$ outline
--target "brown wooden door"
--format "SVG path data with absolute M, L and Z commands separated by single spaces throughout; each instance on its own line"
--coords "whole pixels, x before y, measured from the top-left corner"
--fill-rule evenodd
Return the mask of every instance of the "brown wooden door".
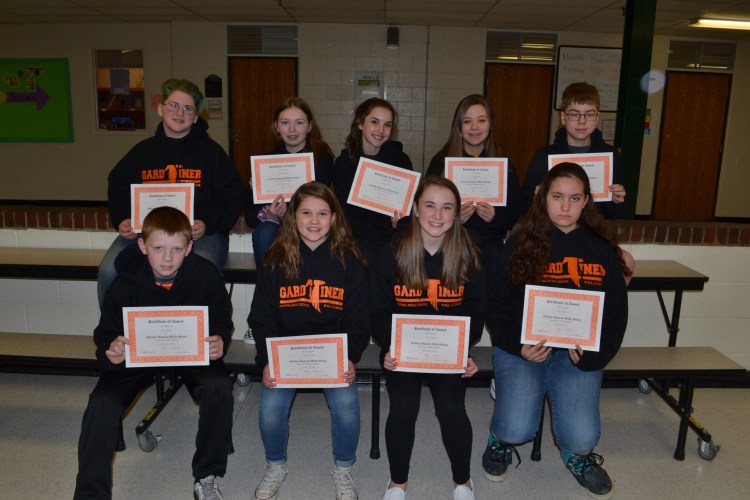
M 250 179 L 249 156 L 267 153 L 275 147 L 275 140 L 271 127 L 273 114 L 277 105 L 285 99 L 296 95 L 296 80 L 297 60 L 293 58 L 229 58 L 230 120 L 231 158 L 246 182 Z
M 731 75 L 679 72 L 668 72 L 664 100 L 663 115 L 654 198 L 653 218 L 657 220 L 706 221 L 713 218 L 731 82 Z
M 554 67 L 546 65 L 494 64 L 486 64 L 486 85 L 485 94 L 492 106 L 495 138 L 503 154 L 509 157 L 517 168 L 520 182 L 524 181 L 526 169 L 536 150 L 548 144 L 549 136 L 550 113 L 552 101 Z

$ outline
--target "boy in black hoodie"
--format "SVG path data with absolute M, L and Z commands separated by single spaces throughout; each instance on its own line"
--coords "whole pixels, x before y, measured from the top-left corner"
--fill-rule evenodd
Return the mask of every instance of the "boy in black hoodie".
M 192 465 L 195 480 L 194 493 L 196 500 L 222 499 L 216 478 L 226 473 L 229 440 L 231 435 L 233 403 L 232 384 L 222 360 L 229 346 L 233 327 L 231 303 L 219 273 L 209 261 L 192 252 L 192 229 L 188 218 L 178 210 L 167 206 L 152 210 L 144 221 L 142 234 L 137 246 L 131 246 L 120 254 L 115 263 L 118 275 L 106 295 L 99 324 L 94 331 L 97 361 L 103 373 L 91 395 L 83 418 L 78 450 L 79 469 L 74 499 L 104 499 L 112 496 L 112 464 L 122 415 L 142 389 L 154 381 L 154 368 L 128 368 L 124 366 L 126 347 L 130 342 L 124 335 L 122 308 L 152 306 L 164 307 L 189 305 L 208 306 L 210 333 L 205 339 L 211 363 L 207 366 L 183 366 L 176 369 L 196 399 L 200 401 L 200 416 Z

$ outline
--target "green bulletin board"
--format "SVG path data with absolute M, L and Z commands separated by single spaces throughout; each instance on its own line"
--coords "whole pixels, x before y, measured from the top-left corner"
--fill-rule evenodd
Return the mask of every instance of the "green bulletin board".
M 73 132 L 71 106 L 69 68 L 67 59 L 0 59 L 0 142 L 73 142 Z

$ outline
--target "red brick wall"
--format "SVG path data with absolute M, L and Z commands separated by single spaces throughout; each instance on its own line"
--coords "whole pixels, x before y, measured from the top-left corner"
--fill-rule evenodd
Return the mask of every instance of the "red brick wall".
M 750 246 L 750 224 L 726 223 L 702 223 L 655 221 L 616 221 L 621 233 L 621 242 L 637 244 L 710 245 L 725 246 Z M 40 229 L 114 230 L 110 223 L 107 209 L 103 207 L 69 207 L 21 206 L 5 205 L 0 207 L 1 214 L 0 227 L 22 229 L 31 228 Z M 243 234 L 251 231 L 244 223 L 244 217 L 240 217 L 231 232 Z

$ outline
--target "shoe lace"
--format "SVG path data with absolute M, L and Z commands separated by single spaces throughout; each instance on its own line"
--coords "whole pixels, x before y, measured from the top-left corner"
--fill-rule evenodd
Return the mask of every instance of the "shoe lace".
M 334 480 L 337 492 L 344 496 L 349 496 L 356 497 L 356 490 L 350 470 L 335 469 L 332 473 Z
M 205 478 L 199 480 L 200 485 L 201 489 L 201 498 L 205 497 L 208 498 L 216 498 L 210 495 L 215 495 L 218 491 L 218 481 L 216 477 L 212 475 L 210 475 Z
M 497 439 L 493 435 L 490 446 L 491 451 L 490 455 L 493 460 L 498 461 L 502 460 L 509 449 L 513 455 L 515 455 L 517 459 L 517 463 L 516 468 L 520 465 L 521 461 L 520 455 L 515 447 L 511 445 L 502 443 Z M 512 464 L 512 456 L 510 461 Z
M 273 465 L 266 465 L 265 469 L 265 473 L 260 485 L 259 484 L 259 488 L 266 489 L 272 489 L 276 487 L 277 483 L 279 483 L 281 479 L 284 475 L 284 471 L 283 466 Z
M 568 462 L 568 468 L 575 474 L 579 476 L 587 472 L 593 467 L 602 465 L 604 460 L 601 455 L 594 453 L 590 453 L 586 455 L 573 455 Z

